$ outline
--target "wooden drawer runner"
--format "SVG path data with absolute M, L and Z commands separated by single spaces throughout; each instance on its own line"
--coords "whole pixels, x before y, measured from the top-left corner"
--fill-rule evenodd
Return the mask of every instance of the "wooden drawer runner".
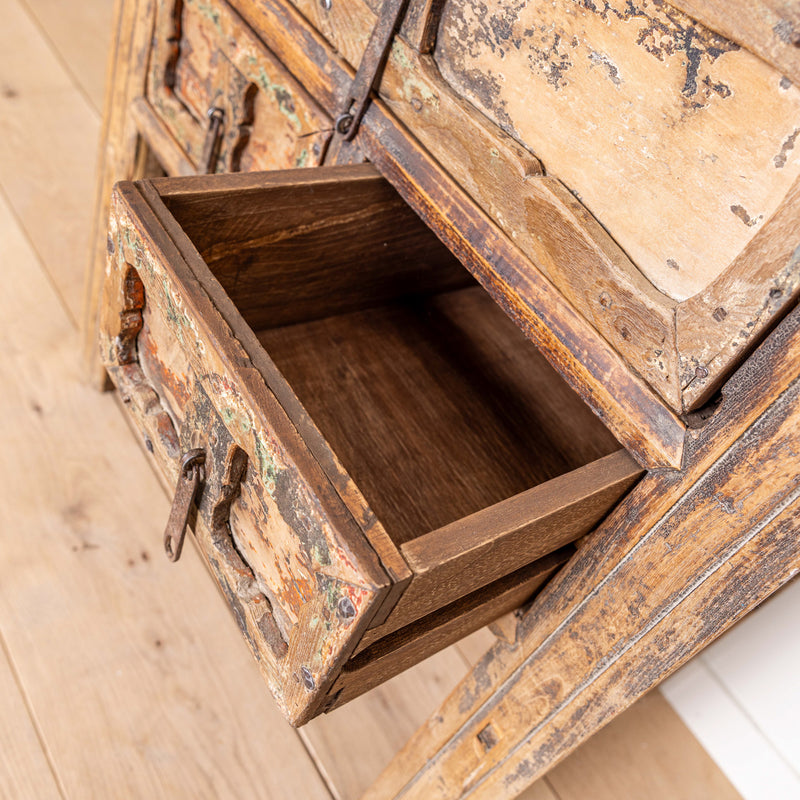
M 206 453 L 205 480 L 197 506 L 196 537 L 283 712 L 296 725 L 357 695 L 527 600 L 641 474 L 641 470 L 510 320 L 371 165 L 253 174 L 153 180 L 118 185 L 113 198 L 101 338 L 102 357 L 157 464 L 174 486 L 182 454 L 197 447 Z
M 332 128 L 332 121 L 225 2 L 210 4 L 196 0 L 169 0 L 158 4 L 147 96 L 137 101 L 134 111 L 141 132 L 164 161 L 167 174 L 182 174 L 268 170 L 320 165 Z M 215 109 L 220 120 L 212 121 Z M 216 124 L 216 136 L 209 128 Z

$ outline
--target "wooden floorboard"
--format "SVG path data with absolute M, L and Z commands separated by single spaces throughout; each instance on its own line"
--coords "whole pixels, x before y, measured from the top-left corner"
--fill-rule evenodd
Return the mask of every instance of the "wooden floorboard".
M 0 204 L 0 267 L 5 278 L 2 301 L 3 343 L 0 359 L 0 528 L 3 532 L 0 565 L 0 628 L 59 778 L 69 797 L 272 798 L 300 797 L 326 800 L 330 796 L 296 732 L 284 722 L 267 692 L 236 627 L 192 548 L 176 566 L 160 554 L 162 529 L 168 504 L 111 396 L 99 394 L 79 381 L 77 333 L 60 307 L 34 255 L 5 205 Z
M 0 26 L 0 141 L 0 185 L 14 212 L 37 251 L 73 320 L 78 320 L 83 296 L 84 275 L 88 259 L 89 235 L 94 192 L 97 140 L 101 119 L 53 51 L 37 25 L 18 0 L 7 0 L 4 4 L 3 22 Z M 76 4 L 63 4 L 65 13 Z
M 493 641 L 485 629 L 297 733 L 280 719 L 232 620 L 191 547 L 177 566 L 160 556 L 160 533 L 169 505 L 111 395 L 101 395 L 79 383 L 77 320 L 88 250 L 97 134 L 110 0 L 66 4 L 51 0 L 8 0 L 0 33 L 0 272 L 5 282 L 0 309 L 0 530 L 0 627 L 5 645 L 0 654 L 0 798 L 60 797 L 281 798 L 354 800 Z M 524 800 L 605 800 L 604 786 L 623 787 L 616 797 L 678 798 L 713 797 L 721 779 L 686 729 L 665 718 L 663 702 L 647 700 L 621 717 L 524 794 Z M 642 793 L 626 795 L 625 785 Z
M 73 83 L 84 95 L 99 117 L 102 112 L 104 93 L 107 51 L 111 36 L 114 0 L 97 0 L 67 3 L 62 0 L 21 0 L 66 71 L 70 74 Z
M 18 683 L 3 640 L 0 633 L 0 798 L 36 798 L 43 800 L 63 797 L 49 762 L 47 754 L 31 717 L 21 688 Z

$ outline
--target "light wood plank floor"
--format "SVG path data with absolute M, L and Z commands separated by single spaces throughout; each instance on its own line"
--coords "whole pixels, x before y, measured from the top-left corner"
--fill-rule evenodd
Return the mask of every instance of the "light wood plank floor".
M 98 394 L 79 381 L 77 320 L 87 253 L 106 41 L 111 24 L 111 0 L 65 3 L 54 0 L 0 0 L 0 141 L 0 271 L 4 290 L 0 298 L 0 735 L 0 798 L 356 798 L 487 646 L 491 635 L 483 631 L 334 713 L 296 732 L 280 719 L 232 621 L 192 549 L 177 567 L 159 556 L 160 533 L 169 505 L 111 396 Z M 609 726 L 525 794 L 526 800 L 737 798 L 737 794 L 658 693 L 654 692 Z

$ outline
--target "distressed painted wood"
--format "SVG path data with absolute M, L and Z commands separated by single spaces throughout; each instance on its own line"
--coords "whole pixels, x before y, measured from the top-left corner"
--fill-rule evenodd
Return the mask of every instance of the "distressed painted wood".
M 78 332 L 36 252 L 39 244 L 25 235 L 7 202 L 0 202 L 0 263 L 9 266 L 0 324 L 4 346 L 0 351 L 0 436 L 5 445 L 0 453 L 0 523 L 4 531 L 25 531 L 24 535 L 3 536 L 0 548 L 0 624 L 3 649 L 0 653 L 0 796 L 16 800 L 83 797 L 189 797 L 208 800 L 225 796 L 330 800 L 330 794 L 298 736 L 281 717 L 193 548 L 187 545 L 179 568 L 158 553 L 168 502 L 149 467 L 141 440 L 125 422 L 115 396 L 96 392 L 81 381 Z M 7 683 L 9 658 L 15 677 Z M 28 715 L 27 730 L 18 712 Z
M 213 457 L 207 467 L 211 477 L 201 505 L 201 541 L 206 540 L 205 553 L 219 573 L 247 637 L 256 642 L 260 614 L 251 576 L 244 575 L 244 584 L 237 582 L 237 564 L 216 555 L 211 518 L 216 487 L 219 496 L 219 473 L 230 442 L 238 444 L 249 455 L 251 480 L 242 486 L 246 503 L 251 486 L 256 498 L 246 505 L 264 544 L 270 541 L 271 561 L 279 579 L 270 580 L 272 615 L 286 623 L 283 632 L 291 642 L 294 623 L 302 618 L 303 637 L 295 650 L 298 661 L 268 657 L 270 648 L 254 647 L 267 682 L 287 717 L 299 724 L 323 697 L 342 656 L 340 640 L 368 622 L 388 583 L 372 551 L 352 537 L 356 525 L 314 462 L 298 448 L 297 434 L 257 374 L 236 374 L 236 342 L 168 239 L 154 243 L 137 224 L 144 217 L 152 228 L 152 214 L 134 191 L 127 196 L 139 215 L 132 218 L 120 203 L 112 219 L 112 262 L 125 277 L 133 266 L 149 302 L 161 310 L 166 326 L 181 345 L 191 367 L 194 384 L 187 387 L 186 410 L 197 422 L 178 431 L 167 424 L 166 412 L 151 385 L 144 388 L 142 400 L 133 399 L 129 405 L 140 421 L 160 465 L 174 482 L 177 478 L 177 454 L 203 442 Z M 119 324 L 108 323 L 104 363 L 125 394 L 125 357 L 120 352 Z M 107 313 L 112 321 L 126 295 L 114 281 L 108 284 Z M 288 563 L 279 557 L 281 546 L 295 540 Z M 341 598 L 347 597 L 348 615 L 336 614 Z M 317 575 L 328 583 L 328 589 L 319 592 Z M 174 277 L 173 268 L 185 271 L 179 278 Z M 165 259 L 162 248 L 172 248 Z M 301 528 L 296 519 L 307 520 Z M 175 439 L 189 435 L 190 441 Z
M 800 516 L 800 462 L 797 457 L 797 425 L 800 414 L 800 314 L 796 313 L 775 332 L 726 387 L 721 412 L 696 433 L 684 473 L 651 473 L 588 540 L 522 619 L 515 645 L 498 643 L 397 758 L 365 798 L 512 797 L 604 723 L 800 571 L 797 533 Z M 493 731 L 491 747 L 480 749 L 478 735 Z
M 318 165 L 322 161 L 332 125 L 331 120 L 241 21 L 236 13 L 224 1 L 212 5 L 194 0 L 159 3 L 147 95 L 156 112 L 200 172 L 254 171 Z M 220 143 L 212 164 L 200 164 L 209 123 L 208 114 L 213 107 L 223 111 Z
M 800 82 L 800 57 L 797 50 L 798 38 L 800 34 L 800 9 L 793 0 L 670 0 L 672 5 L 755 54 L 774 67 L 794 83 Z
M 781 75 L 733 43 L 664 3 L 641 0 L 634 5 L 618 0 L 597 5 L 566 0 L 517 8 L 498 0 L 479 8 L 469 0 L 446 0 L 434 57 L 446 80 L 508 132 L 526 144 L 575 193 L 656 288 L 680 302 L 702 290 L 725 269 L 775 211 L 800 171 L 793 144 L 800 108 L 800 89 L 782 84 Z
M 640 383 L 608 345 L 569 311 L 558 295 L 541 283 L 539 273 L 528 264 L 538 295 L 544 290 L 547 299 L 540 306 L 565 312 L 565 329 L 554 336 L 547 326 L 526 324 L 527 331 L 538 341 L 556 366 L 602 417 L 620 441 L 644 463 L 679 464 L 683 435 L 681 426 Z M 237 7 L 269 45 L 276 57 L 283 62 L 322 107 L 335 110 L 348 84 L 352 71 L 334 52 L 332 48 L 291 9 L 273 5 L 254 5 L 244 2 Z M 431 171 L 430 159 L 421 151 L 413 150 L 405 158 L 393 145 L 394 155 L 382 168 L 402 187 L 411 178 L 411 188 L 421 179 L 426 186 L 422 192 L 404 191 L 405 198 L 422 211 L 430 222 L 434 222 L 429 196 L 432 189 L 440 197 L 453 193 L 459 197 L 459 189 L 435 168 Z M 464 195 L 459 204 L 466 217 L 456 214 L 448 224 L 453 247 L 464 247 L 465 229 L 477 222 L 484 229 L 486 221 L 478 211 L 476 222 L 468 222 L 476 211 Z M 480 159 L 474 162 L 477 170 L 490 163 L 493 176 L 537 174 L 538 167 L 525 156 L 519 170 L 508 170 L 504 154 L 509 150 L 502 142 L 497 145 L 498 160 Z M 470 263 L 488 278 L 495 269 L 488 266 L 494 252 L 506 250 L 507 245 L 483 229 L 480 260 Z M 503 282 L 517 283 L 516 278 L 502 265 L 488 286 L 497 299 L 503 297 Z M 371 126 L 370 119 L 387 120 L 398 144 L 403 135 L 374 103 L 362 130 L 366 132 Z M 512 302 L 504 304 L 511 314 L 517 316 L 529 303 L 520 304 L 511 293 Z M 88 319 L 92 319 L 97 307 L 97 293 L 90 292 Z M 611 395 L 604 388 L 612 374 L 620 390 Z M 91 283 L 94 287 L 99 279 L 99 266 L 95 266 Z M 382 132 L 372 140 L 375 147 L 386 134 Z M 581 363 L 587 353 L 594 354 L 588 364 Z M 404 162 L 399 172 L 396 168 L 398 157 Z M 118 168 L 115 177 L 128 177 Z M 524 258 L 516 251 L 511 261 Z M 450 129 L 458 130 L 454 116 Z M 109 176 L 116 170 L 109 162 Z M 413 165 L 412 176 L 407 170 Z
M 440 163 L 530 259 L 525 270 L 547 275 L 629 366 L 678 412 L 693 410 L 709 400 L 729 371 L 754 347 L 762 333 L 786 311 L 798 294 L 796 242 L 777 219 L 795 216 L 794 200 L 778 191 L 760 211 L 740 198 L 731 200 L 725 214 L 740 230 L 737 236 L 723 236 L 723 227 L 711 226 L 727 243 L 749 236 L 749 244 L 731 261 L 717 266 L 717 276 L 689 301 L 676 300 L 649 282 L 631 248 L 620 249 L 600 226 L 610 227 L 607 215 L 569 195 L 581 189 L 550 160 L 546 165 L 554 180 L 540 182 L 542 152 L 535 148 L 539 159 L 445 82 L 430 51 L 431 32 L 448 27 L 439 23 L 439 5 L 413 2 L 404 32 L 412 46 L 398 38 L 384 74 L 381 94 L 391 115 L 415 133 L 427 155 L 410 178 L 424 184 L 431 157 Z M 608 6 L 610 33 L 588 8 L 579 11 L 593 35 L 605 37 L 627 57 L 673 70 L 671 95 L 679 104 L 691 101 L 682 94 L 687 82 L 673 45 L 683 30 L 709 46 L 691 53 L 699 59 L 692 86 L 704 97 L 693 101 L 704 107 L 686 116 L 684 128 L 701 125 L 699 136 L 725 126 L 697 122 L 731 104 L 752 102 L 754 81 L 778 85 L 775 103 L 792 105 L 795 89 L 769 77 L 769 67 L 759 62 L 751 69 L 727 64 L 750 64 L 750 55 L 667 5 L 657 10 L 646 4 L 629 12 Z M 243 2 L 236 7 L 322 108 L 335 115 L 376 14 L 373 8 L 359 0 L 325 9 L 315 3 L 302 5 L 302 10 L 332 42 L 336 51 L 289 7 Z M 748 191 L 766 191 L 765 175 L 790 185 L 794 151 L 790 130 L 757 180 L 747 183 Z M 719 83 L 717 72 L 724 67 L 745 82 L 726 98 L 712 91 L 702 80 Z M 586 59 L 585 80 L 601 80 L 607 91 L 618 92 L 602 64 Z M 720 300 L 734 282 L 746 301 L 731 315 Z M 627 447 L 632 445 L 622 423 L 606 410 L 603 415 Z M 639 417 L 644 397 L 623 400 L 629 420 Z M 666 38 L 656 47 L 643 34 L 660 29 Z M 773 254 L 769 270 L 752 254 L 768 251 Z M 554 227 L 559 233 L 554 260 L 553 237 L 537 238 Z M 224 28 L 237 15 L 222 13 L 219 25 Z M 720 170 L 726 159 L 696 167 Z M 625 44 L 637 30 L 643 46 Z M 563 186 L 558 203 L 550 189 Z M 685 238 L 685 230 L 677 222 L 672 228 Z M 613 37 L 625 14 L 632 16 Z M 715 237 L 699 235 L 705 247 Z M 756 120 L 756 112 L 734 116 Z M 573 357 L 582 358 L 576 345 L 571 346 Z M 606 201 L 605 183 L 601 182 L 600 196 Z M 576 253 L 583 268 L 573 269 Z M 624 222 L 638 215 L 622 213 Z M 652 428 L 642 438 L 654 440 Z M 543 91 L 556 90 L 545 81 Z M 585 388 L 584 397 L 598 396 Z M 739 130 L 737 142 L 747 135 Z

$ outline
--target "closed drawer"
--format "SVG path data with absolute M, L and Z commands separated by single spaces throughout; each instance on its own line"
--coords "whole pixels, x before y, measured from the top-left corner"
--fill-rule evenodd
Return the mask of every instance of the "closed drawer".
M 118 185 L 113 198 L 101 338 L 102 357 L 152 455 L 172 486 L 178 481 L 180 458 L 191 449 L 203 450 L 207 460 L 194 533 L 280 706 L 295 725 L 340 704 L 526 601 L 571 553 L 572 542 L 594 528 L 642 471 L 483 290 L 370 165 L 256 174 L 156 180 Z
M 315 166 L 322 162 L 333 123 L 310 96 L 225 2 L 210 4 L 196 0 L 169 0 L 158 4 L 146 99 L 136 101 L 134 112 L 141 131 L 170 174 L 250 171 Z

